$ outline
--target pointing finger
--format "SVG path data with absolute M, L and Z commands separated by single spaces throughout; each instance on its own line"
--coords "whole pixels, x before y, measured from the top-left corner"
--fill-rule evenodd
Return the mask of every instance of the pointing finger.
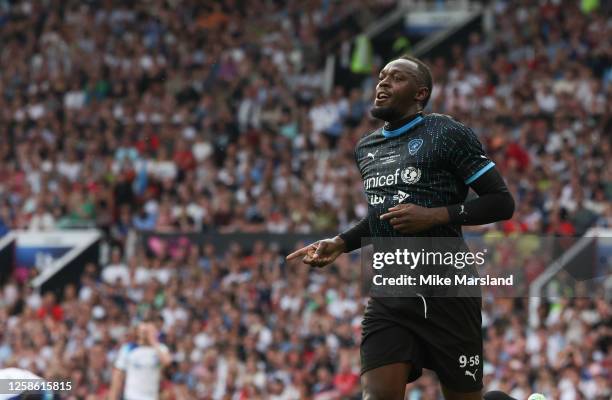
M 303 256 L 307 254 L 309 246 L 306 246 L 286 256 L 286 260 L 291 260 L 301 256 Z

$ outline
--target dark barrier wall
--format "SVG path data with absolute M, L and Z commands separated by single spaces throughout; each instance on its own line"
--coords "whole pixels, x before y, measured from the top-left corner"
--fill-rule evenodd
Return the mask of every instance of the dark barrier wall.
M 0 248 L 0 288 L 5 284 L 13 272 L 15 265 L 15 258 L 16 240 L 12 240 L 11 242 L 2 248 Z
M 151 250 L 151 246 L 155 246 L 156 240 L 160 239 L 166 242 L 170 242 L 172 246 L 184 246 L 187 242 L 196 244 L 199 246 L 209 243 L 213 245 L 217 252 L 224 252 L 232 243 L 240 245 L 244 251 L 249 251 L 255 242 L 261 241 L 268 245 L 274 243 L 278 245 L 280 249 L 288 252 L 295 247 L 296 243 L 303 242 L 308 244 L 321 239 L 335 236 L 337 233 L 323 234 L 286 234 L 264 233 L 223 233 L 225 234 L 213 233 L 204 234 L 198 233 L 172 233 L 142 232 L 139 238 L 139 246 L 144 246 L 146 250 Z
M 93 243 L 72 260 L 67 263 L 63 268 L 41 285 L 41 292 L 53 291 L 58 299 L 63 298 L 63 290 L 66 285 L 72 283 L 78 288 L 80 287 L 80 278 L 87 264 L 90 263 L 98 264 L 99 256 L 100 242 L 98 241 Z

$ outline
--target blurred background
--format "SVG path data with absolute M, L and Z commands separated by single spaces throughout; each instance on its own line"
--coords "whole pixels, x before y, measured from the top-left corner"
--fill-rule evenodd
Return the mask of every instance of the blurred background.
M 525 264 L 524 298 L 485 297 L 483 312 L 486 389 L 501 389 L 520 399 L 537 390 L 552 400 L 610 399 L 612 375 L 611 265 L 612 207 L 612 19 L 610 2 L 594 0 L 454 1 L 338 0 L 180 0 L 122 1 L 0 0 L 0 368 L 23 368 L 44 377 L 68 376 L 76 389 L 66 399 L 107 399 L 113 366 L 121 346 L 134 337 L 134 327 L 142 320 L 154 320 L 173 361 L 163 372 L 160 399 L 360 399 L 359 372 L 360 323 L 365 301 L 360 289 L 360 254 L 342 255 L 333 266 L 318 271 L 283 259 L 294 248 L 338 232 L 363 217 L 368 210 L 352 151 L 358 139 L 381 125 L 368 115 L 380 67 L 393 58 L 409 52 L 428 62 L 434 77 L 434 90 L 426 112 L 447 113 L 472 127 L 506 179 L 518 207 L 512 220 L 468 229 L 466 234 L 485 238 L 492 247 L 504 245 L 505 237 L 525 238 L 532 244 L 548 238 L 569 239 L 553 253 L 537 254 L 537 246 L 503 247 L 502 253 Z M 603 272 L 597 291 L 584 293 L 554 278 L 572 264 L 576 269 Z M 428 374 L 408 387 L 407 400 L 441 398 L 434 374 Z

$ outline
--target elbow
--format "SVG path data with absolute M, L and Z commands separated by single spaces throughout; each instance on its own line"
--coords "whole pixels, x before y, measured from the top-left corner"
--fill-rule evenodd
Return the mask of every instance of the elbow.
M 513 197 L 510 193 L 506 193 L 508 194 L 504 197 L 503 206 L 502 208 L 503 210 L 502 220 L 508 220 L 512 218 L 515 210 L 515 202 Z

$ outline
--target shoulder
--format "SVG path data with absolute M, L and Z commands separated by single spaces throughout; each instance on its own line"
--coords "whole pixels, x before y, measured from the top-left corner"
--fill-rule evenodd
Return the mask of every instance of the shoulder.
M 361 146 L 368 143 L 377 137 L 382 135 L 381 130 L 382 132 L 382 128 L 378 128 L 374 130 L 369 132 L 364 135 L 359 139 L 355 148 L 357 149 Z
M 138 348 L 138 346 L 136 343 L 132 342 L 128 342 L 121 346 L 119 353 L 121 355 L 126 355 L 130 353 Z
M 451 116 L 446 114 L 434 113 L 430 113 L 425 116 L 425 122 L 431 124 L 439 125 L 443 132 L 446 132 L 460 130 L 468 130 L 467 126 L 460 121 Z
M 116 360 L 115 365 L 118 369 L 124 370 L 127 368 L 129 359 L 132 359 L 134 353 L 132 352 L 138 347 L 136 343 L 129 342 L 121 346 L 118 352 Z
M 428 120 L 430 125 L 430 130 L 440 139 L 445 142 L 454 144 L 468 142 L 479 142 L 479 140 L 474 132 L 466 125 L 460 121 L 449 115 L 443 114 L 434 114 L 427 114 L 426 120 Z

